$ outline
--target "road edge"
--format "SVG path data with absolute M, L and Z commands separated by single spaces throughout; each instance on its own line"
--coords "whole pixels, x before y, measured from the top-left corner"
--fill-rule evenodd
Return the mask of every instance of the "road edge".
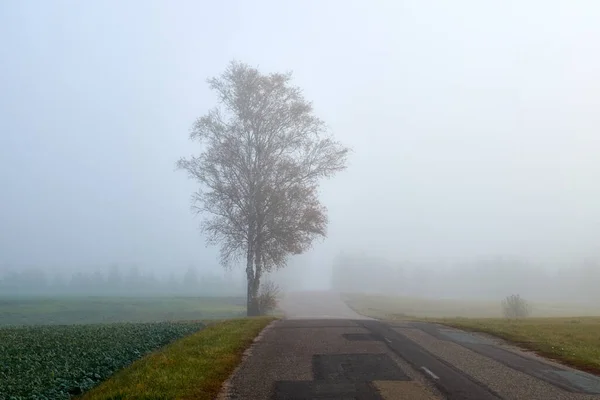
M 244 351 L 242 355 L 241 361 L 239 363 L 229 376 L 223 383 L 219 392 L 219 393 L 215 399 L 218 400 L 227 400 L 236 398 L 233 392 L 233 385 L 232 383 L 233 379 L 237 374 L 241 368 L 252 354 L 257 345 L 260 343 L 268 331 L 272 329 L 279 319 L 276 319 L 263 328 L 248 347 Z

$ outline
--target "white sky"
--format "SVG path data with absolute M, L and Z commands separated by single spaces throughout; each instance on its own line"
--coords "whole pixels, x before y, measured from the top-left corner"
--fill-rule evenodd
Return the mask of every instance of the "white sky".
M 600 231 L 600 3 L 593 1 L 304 1 L 292 2 L 270 1 L 104 1 L 100 2 L 11 0 L 0 2 L 0 234 L 0 265 L 78 266 L 134 263 L 153 269 L 182 268 L 191 263 L 217 269 L 216 249 L 206 249 L 189 210 L 189 197 L 195 186 L 182 172 L 174 172 L 174 161 L 197 150 L 186 136 L 193 120 L 215 103 L 204 79 L 219 74 L 233 58 L 261 67 L 264 72 L 294 70 L 295 80 L 338 139 L 355 149 L 347 171 L 323 185 L 323 200 L 330 212 L 329 237 L 305 257 L 316 282 L 327 274 L 331 257 L 343 249 L 372 251 L 394 259 L 445 260 L 499 253 L 550 261 L 597 254 Z

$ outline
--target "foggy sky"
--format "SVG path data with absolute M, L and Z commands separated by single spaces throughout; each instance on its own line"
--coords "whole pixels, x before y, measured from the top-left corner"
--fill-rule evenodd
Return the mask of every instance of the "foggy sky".
M 339 140 L 353 148 L 348 170 L 322 185 L 322 200 L 329 210 L 329 237 L 303 258 L 301 268 L 317 283 L 327 276 L 331 259 L 344 248 L 375 253 L 394 259 L 444 260 L 502 254 L 551 262 L 598 254 L 600 231 L 600 24 L 600 6 L 594 1 L 515 1 L 493 2 L 461 1 L 251 1 L 206 2 L 190 1 L 8 1 L 0 2 L 0 242 L 0 266 L 39 265 L 47 268 L 130 263 L 153 269 L 184 267 L 190 263 L 217 270 L 217 248 L 206 248 L 188 204 L 196 184 L 174 168 L 175 160 L 199 151 L 187 136 L 192 122 L 216 103 L 204 80 L 218 74 L 235 58 L 269 72 L 293 70 L 295 81 Z

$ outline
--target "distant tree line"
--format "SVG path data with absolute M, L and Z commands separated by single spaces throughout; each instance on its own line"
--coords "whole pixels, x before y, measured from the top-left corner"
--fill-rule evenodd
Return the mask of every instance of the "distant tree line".
M 78 271 L 69 275 L 62 274 L 58 272 L 46 272 L 39 268 L 14 269 L 0 275 L 0 295 L 61 295 L 112 296 L 152 296 L 156 295 L 183 296 L 238 296 L 246 294 L 243 280 L 228 279 L 221 275 L 211 274 L 200 274 L 196 268 L 191 266 L 182 273 L 177 274 L 173 273 L 166 277 L 157 278 L 154 274 L 144 272 L 135 267 L 124 269 L 115 266 L 103 270 L 87 271 Z
M 363 254 L 342 254 L 335 259 L 333 267 L 332 285 L 337 291 L 389 294 L 405 296 L 446 298 L 501 299 L 516 292 L 527 298 L 542 300 L 589 302 L 600 302 L 600 260 L 584 260 L 552 269 L 517 259 L 504 257 L 493 257 L 445 266 L 421 263 L 395 263 L 385 259 Z

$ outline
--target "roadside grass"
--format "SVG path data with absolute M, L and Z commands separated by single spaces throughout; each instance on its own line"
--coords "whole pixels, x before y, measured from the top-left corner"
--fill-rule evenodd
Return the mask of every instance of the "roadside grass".
M 21 325 L 46 325 L 87 324 L 125 322 L 145 322 L 236 318 L 245 315 L 246 306 L 244 297 L 107 297 L 100 296 L 56 297 L 26 297 L 18 296 L 6 297 L 0 296 L 0 326 Z
M 531 318 L 519 320 L 497 319 L 469 319 L 465 318 L 437 319 L 432 321 L 445 325 L 470 331 L 483 332 L 505 339 L 523 348 L 534 351 L 538 354 L 561 362 L 579 369 L 600 375 L 600 317 L 568 317 L 566 318 Z
M 81 400 L 168 399 L 213 399 L 219 392 L 223 383 L 241 360 L 242 354 L 264 327 L 274 320 L 271 316 L 228 320 L 211 324 L 201 331 L 173 343 L 135 362 L 129 367 L 115 374 L 109 379 L 80 397 Z
M 345 294 L 344 301 L 358 313 L 378 319 L 433 322 L 465 330 L 486 333 L 505 339 L 525 349 L 534 351 L 538 354 L 591 373 L 600 374 L 600 310 L 596 307 L 572 304 L 533 303 L 533 317 L 519 320 L 512 320 L 501 318 L 501 302 L 433 299 L 424 299 L 358 294 Z

